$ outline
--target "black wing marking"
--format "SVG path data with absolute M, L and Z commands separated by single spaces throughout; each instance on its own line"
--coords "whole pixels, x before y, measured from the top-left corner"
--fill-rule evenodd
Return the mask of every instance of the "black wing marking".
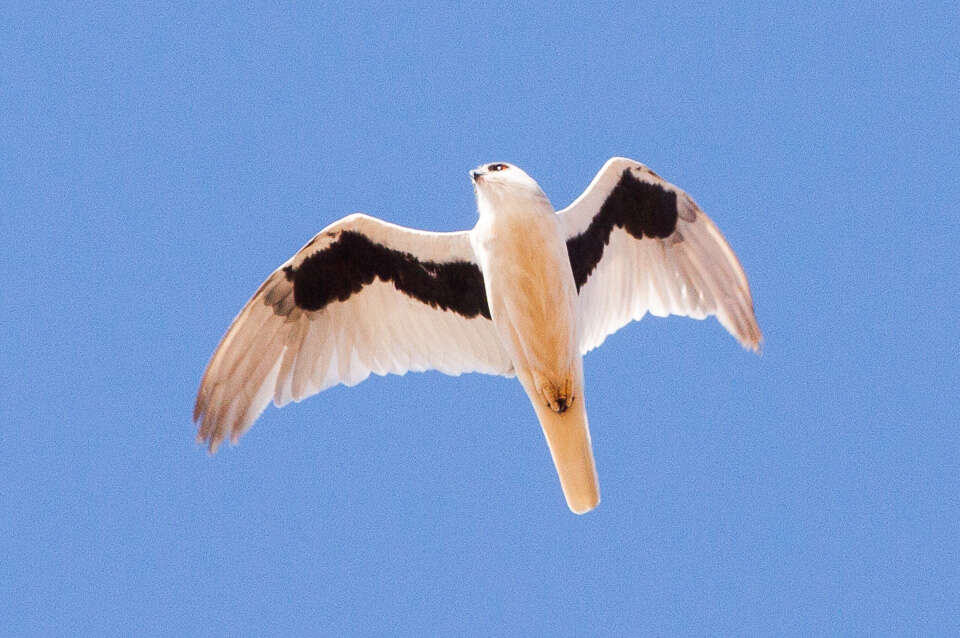
M 586 282 L 600 261 L 614 227 L 622 227 L 634 238 L 665 238 L 671 235 L 676 228 L 678 213 L 676 192 L 663 186 L 638 179 L 627 167 L 622 173 L 620 179 L 584 232 L 567 240 L 568 253 L 578 293 Z
M 473 318 L 480 315 L 489 320 L 491 316 L 486 296 L 483 276 L 477 264 L 466 261 L 437 262 L 420 260 L 412 254 L 396 250 L 372 241 L 365 235 L 357 231 L 343 230 L 334 242 L 304 259 L 298 267 L 286 266 L 283 270 L 287 280 L 293 283 L 295 305 L 305 311 L 318 311 L 334 301 L 344 302 L 376 279 L 392 283 L 397 290 L 432 307 L 455 312 L 467 318 Z M 292 311 L 289 305 L 277 304 L 273 308 L 279 315 Z

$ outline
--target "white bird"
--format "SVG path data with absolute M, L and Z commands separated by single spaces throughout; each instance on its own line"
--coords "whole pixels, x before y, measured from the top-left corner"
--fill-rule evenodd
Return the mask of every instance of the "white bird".
M 569 509 L 580 515 L 594 508 L 600 499 L 585 407 L 582 356 L 622 326 L 645 315 L 681 315 L 701 319 L 713 315 L 745 348 L 757 350 L 762 340 L 744 270 L 719 230 L 686 193 L 641 164 L 624 157 L 608 160 L 582 195 L 558 213 L 535 181 L 515 165 L 492 163 L 470 171 L 480 214 L 472 231 L 437 233 L 404 228 L 359 213 L 329 225 L 268 277 L 234 320 L 210 360 L 199 389 L 194 412 L 199 441 L 207 441 L 212 453 L 228 435 L 234 444 L 272 401 L 279 407 L 305 398 L 337 384 L 354 385 L 371 375 L 435 369 L 454 376 L 470 371 L 519 378 L 544 431 Z

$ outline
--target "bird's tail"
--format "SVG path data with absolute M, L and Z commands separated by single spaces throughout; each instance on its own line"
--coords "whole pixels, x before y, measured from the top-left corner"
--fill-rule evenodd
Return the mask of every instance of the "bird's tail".
M 598 480 L 595 467 L 581 382 L 577 388 L 578 392 L 572 404 L 563 413 L 557 413 L 545 404 L 537 393 L 533 393 L 530 397 L 546 438 L 569 509 L 577 514 L 583 514 L 595 508 L 600 500 Z

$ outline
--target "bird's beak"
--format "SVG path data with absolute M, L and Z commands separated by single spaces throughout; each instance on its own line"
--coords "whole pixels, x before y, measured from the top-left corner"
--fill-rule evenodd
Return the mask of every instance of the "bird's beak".
M 486 172 L 482 170 L 478 169 L 470 170 L 470 175 L 474 183 L 478 182 L 480 177 L 482 177 Z

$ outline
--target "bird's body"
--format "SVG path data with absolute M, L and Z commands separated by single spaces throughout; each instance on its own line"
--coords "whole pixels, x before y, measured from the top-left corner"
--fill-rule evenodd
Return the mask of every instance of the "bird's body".
M 494 163 L 472 171 L 479 212 L 478 222 L 470 232 L 432 233 L 395 226 L 364 215 L 351 215 L 327 227 L 266 280 L 236 319 L 212 357 L 199 390 L 194 416 L 200 423 L 198 439 L 208 440 L 213 451 L 227 435 L 235 442 L 272 400 L 278 405 L 300 400 L 339 382 L 352 386 L 372 373 L 383 374 L 435 368 L 450 374 L 474 371 L 517 377 L 530 399 L 546 437 L 569 508 L 579 514 L 597 506 L 599 494 L 585 405 L 582 356 L 619 327 L 649 312 L 656 315 L 682 314 L 698 318 L 713 315 L 747 347 L 757 349 L 761 338 L 744 273 L 719 231 L 687 195 L 635 161 L 614 157 L 575 202 L 557 214 L 538 184 L 518 167 Z
M 479 218 L 470 238 L 482 272 L 494 326 L 511 359 L 516 374 L 535 408 L 547 439 L 568 502 L 574 511 L 581 513 L 597 506 L 599 494 L 583 397 L 583 381 L 581 355 L 578 348 L 579 302 L 567 251 L 564 230 L 549 200 L 539 188 L 512 188 L 508 185 L 486 184 L 489 173 L 476 174 Z M 516 178 L 527 176 L 514 167 Z
M 555 386 L 559 392 L 569 383 L 579 355 L 577 344 L 578 300 L 561 225 L 547 198 L 531 197 L 523 192 L 492 204 L 480 198 L 480 219 L 471 233 L 471 239 L 485 282 L 485 287 L 494 325 L 516 368 Z

